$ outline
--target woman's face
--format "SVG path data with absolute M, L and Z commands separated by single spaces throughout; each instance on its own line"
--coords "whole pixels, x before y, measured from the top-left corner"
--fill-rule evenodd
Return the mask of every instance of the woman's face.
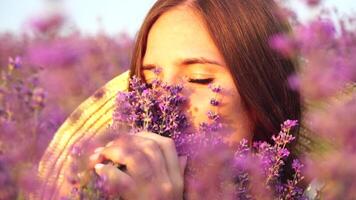
M 151 82 L 155 75 L 152 70 L 156 67 L 160 67 L 161 71 L 159 75 L 160 79 L 170 84 L 180 83 L 184 82 L 184 92 L 188 98 L 188 112 L 192 118 L 192 122 L 196 128 L 200 122 L 208 122 L 207 112 L 211 110 L 219 113 L 223 122 L 227 125 L 225 130 L 232 134 L 228 138 L 229 142 L 238 141 L 245 137 L 251 141 L 251 124 L 236 87 L 223 57 L 211 38 L 202 18 L 191 9 L 186 7 L 178 7 L 163 14 L 154 24 L 150 30 L 148 37 L 146 52 L 143 61 L 142 72 L 147 82 Z M 222 87 L 222 92 L 216 96 L 208 86 L 210 83 L 214 85 L 218 85 Z M 216 97 L 220 102 L 219 106 L 215 107 L 210 104 L 210 98 Z

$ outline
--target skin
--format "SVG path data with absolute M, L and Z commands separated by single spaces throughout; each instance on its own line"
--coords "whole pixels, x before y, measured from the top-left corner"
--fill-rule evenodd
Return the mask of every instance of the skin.
M 251 141 L 251 125 L 248 116 L 224 59 L 208 32 L 201 17 L 188 7 L 177 7 L 163 14 L 155 23 L 149 32 L 146 53 L 143 60 L 143 73 L 147 82 L 151 81 L 155 76 L 152 70 L 156 67 L 160 67 L 162 71 L 159 75 L 160 79 L 171 84 L 183 82 L 185 95 L 189 98 L 188 112 L 195 128 L 201 122 L 208 121 L 206 112 L 212 110 L 217 111 L 228 126 L 224 127 L 227 133 L 226 140 L 232 143 L 245 138 Z M 98 175 L 107 177 L 108 190 L 114 194 L 118 194 L 125 199 L 182 199 L 184 187 L 184 170 L 186 163 L 186 157 L 178 157 L 172 139 L 146 132 L 135 136 L 123 137 L 110 142 L 107 146 L 100 148 L 90 157 L 91 163 Z M 127 166 L 127 171 L 122 171 L 108 164 L 100 164 L 105 158 Z M 223 92 L 217 96 L 208 87 L 209 83 L 223 87 Z M 222 103 L 217 107 L 211 107 L 210 97 L 215 97 Z M 197 60 L 203 58 L 212 63 L 203 63 Z M 183 62 L 193 58 L 195 62 Z

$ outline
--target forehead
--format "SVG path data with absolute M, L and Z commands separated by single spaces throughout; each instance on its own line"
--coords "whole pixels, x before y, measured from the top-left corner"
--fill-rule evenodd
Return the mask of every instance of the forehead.
M 157 61 L 157 59 L 166 59 L 192 57 L 208 57 L 223 62 L 220 53 L 212 39 L 204 22 L 200 15 L 194 12 L 191 8 L 185 7 L 178 7 L 163 13 L 153 25 L 149 32 L 148 36 L 146 54 L 144 58 L 144 63 Z

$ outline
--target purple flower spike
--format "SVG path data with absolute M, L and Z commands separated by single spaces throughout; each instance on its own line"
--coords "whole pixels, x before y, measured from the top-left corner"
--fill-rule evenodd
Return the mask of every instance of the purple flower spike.
M 281 126 L 281 130 L 285 132 L 287 132 L 292 128 L 297 125 L 298 125 L 298 120 L 286 120 Z
M 16 56 L 15 59 L 11 57 L 8 58 L 8 62 L 9 66 L 11 66 L 15 69 L 17 69 L 21 67 L 22 62 L 20 57 L 18 56 Z
M 215 93 L 220 93 L 222 91 L 222 87 L 218 85 L 211 84 L 210 83 L 208 87 Z
M 302 168 L 305 166 L 297 159 L 294 159 L 292 164 L 292 168 L 298 173 L 300 173 Z
M 135 132 L 139 132 L 143 130 L 153 132 L 163 136 L 170 137 L 180 133 L 184 129 L 187 127 L 187 118 L 181 110 L 186 100 L 181 94 L 183 87 L 182 85 L 169 85 L 160 81 L 154 81 L 153 87 L 149 87 L 146 83 L 142 82 L 139 78 L 133 77 L 130 81 L 131 92 L 119 92 L 116 101 L 117 106 L 113 116 L 114 122 L 117 124 L 127 123 Z
M 217 106 L 221 103 L 216 99 L 214 98 L 210 100 L 210 104 L 214 106 Z
M 219 117 L 218 113 L 212 111 L 208 111 L 207 114 L 209 119 L 214 120 L 212 121 L 216 121 L 220 119 L 220 115 Z
M 282 130 L 277 136 L 273 135 L 272 138 L 274 142 L 278 145 L 282 146 L 287 144 L 294 140 L 296 138 L 292 135 L 291 135 L 287 132 L 283 132 Z
M 155 75 L 159 75 L 162 71 L 162 68 L 160 67 L 156 67 L 156 69 L 155 67 L 153 71 Z

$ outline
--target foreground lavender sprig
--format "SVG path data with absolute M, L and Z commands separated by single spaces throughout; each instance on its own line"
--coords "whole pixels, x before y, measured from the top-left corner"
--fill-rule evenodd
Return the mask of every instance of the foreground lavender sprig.
M 266 142 L 256 142 L 251 145 L 244 139 L 236 146 L 232 146 L 225 142 L 222 130 L 223 125 L 220 116 L 215 108 L 219 105 L 218 96 L 223 88 L 219 86 L 209 86 L 214 95 L 210 102 L 213 109 L 207 113 L 209 121 L 200 123 L 199 128 L 195 133 L 190 132 L 188 120 L 184 112 L 185 99 L 181 93 L 183 89 L 183 85 L 169 85 L 155 79 L 150 86 L 134 76 L 130 81 L 130 91 L 118 93 L 116 101 L 117 105 L 113 115 L 114 122 L 109 132 L 114 135 L 118 132 L 123 135 L 123 127 L 128 127 L 130 134 L 138 134 L 142 131 L 148 131 L 172 138 L 175 142 L 178 155 L 189 155 L 185 176 L 188 189 L 186 197 L 197 199 L 216 198 L 223 199 L 257 199 L 263 195 L 267 199 L 304 199 L 303 190 L 298 186 L 303 179 L 301 172 L 302 164 L 297 160 L 293 161 L 294 174 L 292 179 L 283 182 L 281 177 L 286 159 L 291 155 L 286 146 L 296 138 L 288 133 L 297 124 L 297 120 L 287 120 L 282 124 L 280 133 L 272 137 L 273 145 Z M 73 190 L 73 195 L 78 197 L 110 199 L 116 198 L 105 195 L 105 188 L 102 180 L 92 172 L 87 172 L 91 178 L 82 186 Z M 76 179 L 75 183 L 81 182 Z
M 158 80 L 153 81 L 152 86 L 151 84 L 152 89 L 145 83 L 141 81 L 136 77 L 133 77 L 130 81 L 130 87 L 133 91 L 125 92 L 119 92 L 117 96 L 116 103 L 118 105 L 114 112 L 113 118 L 114 122 L 114 126 L 117 124 L 127 123 L 132 128 L 133 132 L 146 131 L 153 132 L 162 135 L 162 136 L 173 137 L 185 129 L 188 125 L 186 116 L 182 111 L 182 106 L 185 102 L 185 98 L 180 93 L 183 88 L 183 85 L 172 85 L 164 84 Z
M 254 159 L 252 160 L 257 160 L 263 170 L 263 174 L 265 182 L 267 189 L 274 193 L 277 199 L 306 199 L 303 195 L 303 190 L 298 186 L 304 178 L 301 173 L 302 165 L 299 160 L 295 159 L 292 165 L 294 172 L 292 180 L 287 180 L 287 183 L 282 183 L 281 177 L 281 173 L 283 173 L 283 169 L 286 160 L 289 156 L 291 152 L 287 149 L 287 145 L 291 143 L 296 138 L 289 134 L 290 130 L 297 125 L 297 120 L 286 120 L 281 126 L 281 130 L 278 135 L 271 136 L 274 143 L 273 145 L 264 142 L 255 142 L 251 151 L 255 151 L 251 155 Z M 244 151 L 248 151 L 248 150 L 246 145 L 242 145 L 240 149 L 245 147 Z
M 35 66 L 27 66 L 21 56 L 11 57 L 7 58 L 7 64 L 0 62 L 0 199 L 19 199 L 24 198 L 25 194 L 34 191 L 38 183 L 37 177 L 28 175 L 35 171 L 36 165 L 39 158 L 42 154 L 43 145 L 38 141 L 42 141 L 45 135 L 50 130 L 44 130 L 43 128 L 47 121 L 43 120 L 44 110 L 46 106 L 47 92 L 39 82 L 39 76 L 43 70 Z
M 239 144 L 232 148 L 226 144 L 222 138 L 217 135 L 211 138 L 211 134 L 203 135 L 195 135 L 193 140 L 191 136 L 186 142 L 193 152 L 190 155 L 190 165 L 186 173 L 187 182 L 192 189 L 190 197 L 194 199 L 208 199 L 206 198 L 219 199 L 306 199 L 303 193 L 303 189 L 300 185 L 303 179 L 302 170 L 303 165 L 299 160 L 295 159 L 292 165 L 293 173 L 291 178 L 285 181 L 281 179 L 286 166 L 286 160 L 290 156 L 290 152 L 286 147 L 296 138 L 289 134 L 292 128 L 297 125 L 297 120 L 287 120 L 281 126 L 281 131 L 272 138 L 274 142 L 273 145 L 266 142 L 255 142 L 250 145 L 246 139 L 241 140 Z
M 336 6 L 331 7 L 320 1 L 314 1 L 310 0 L 308 5 L 314 5 L 305 9 L 316 14 L 306 23 L 302 23 L 302 20 L 295 18 L 296 23 L 294 27 L 294 31 L 289 34 L 278 34 L 271 38 L 271 46 L 285 56 L 293 60 L 298 60 L 299 66 L 299 72 L 289 78 L 290 86 L 299 92 L 305 103 L 303 114 L 303 127 L 305 131 L 301 131 L 298 151 L 307 152 L 306 171 L 307 178 L 313 180 L 307 190 L 309 199 L 355 199 L 356 193 L 355 189 L 356 185 L 356 161 L 355 135 L 356 125 L 355 121 L 356 111 L 356 64 L 355 54 L 356 46 L 356 22 L 354 13 L 344 13 Z M 296 16 L 293 9 L 286 9 L 285 13 Z

